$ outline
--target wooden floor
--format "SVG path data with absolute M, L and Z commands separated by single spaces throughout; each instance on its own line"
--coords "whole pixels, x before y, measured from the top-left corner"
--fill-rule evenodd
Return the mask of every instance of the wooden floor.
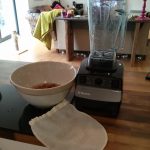
M 69 62 L 67 61 L 66 56 L 64 53 L 58 53 L 55 49 L 49 50 L 45 47 L 45 45 L 38 40 L 34 38 L 31 36 L 27 37 L 29 38 L 23 39 L 19 38 L 19 46 L 20 50 L 18 51 L 16 50 L 13 42 L 12 39 L 0 44 L 0 60 L 5 60 L 24 61 L 30 62 L 43 61 L 54 61 L 65 62 L 73 65 L 77 67 L 79 67 L 81 62 L 84 58 L 83 56 L 75 56 L 74 60 Z M 119 60 L 122 61 L 124 65 L 124 80 L 129 84 L 124 84 L 124 90 L 129 89 L 135 91 L 145 91 L 150 92 L 150 88 L 146 88 L 149 87 L 150 87 L 150 81 L 146 81 L 145 78 L 145 74 L 146 76 L 147 72 L 150 72 L 150 48 L 149 51 L 147 53 L 146 59 L 142 61 L 136 61 L 134 67 L 131 67 L 130 59 L 123 59 Z M 139 83 L 140 83 L 141 86 L 139 87 L 135 84 Z M 134 84 L 130 85 L 130 81 L 132 81 Z
M 61 53 L 59 53 L 55 50 L 48 50 L 43 43 L 42 43 L 38 40 L 32 37 L 28 37 L 30 38 L 25 40 L 22 39 L 20 42 L 20 51 L 18 51 L 16 50 L 12 40 L 9 40 L 5 42 L 0 44 L 0 59 L 3 60 L 9 60 L 26 61 L 30 62 L 43 61 L 55 61 L 64 62 L 72 64 L 76 66 L 79 66 L 80 63 L 82 58 L 79 57 L 75 59 L 75 60 L 71 62 L 67 62 L 66 59 L 66 55 Z M 22 54 L 19 54 L 20 53 Z
M 84 57 L 80 56 L 76 56 L 74 60 L 70 62 L 67 61 L 66 59 L 66 55 L 61 53 L 58 53 L 55 49 L 53 50 L 48 50 L 43 43 L 36 39 L 31 36 L 27 37 L 29 38 L 23 39 L 20 38 L 19 45 L 20 51 L 16 51 L 13 41 L 11 39 L 3 43 L 0 43 L 0 59 L 3 60 L 8 60 L 27 61 L 31 62 L 42 61 L 57 61 L 69 63 L 73 65 L 75 66 L 79 66 L 81 61 Z M 124 67 L 126 71 L 145 72 L 150 72 L 150 48 L 148 52 L 148 54 L 145 60 L 143 61 L 138 61 L 136 62 L 134 67 L 131 67 L 129 59 L 124 59 L 120 60 L 124 63 Z M 20 53 L 22 54 L 19 54 Z

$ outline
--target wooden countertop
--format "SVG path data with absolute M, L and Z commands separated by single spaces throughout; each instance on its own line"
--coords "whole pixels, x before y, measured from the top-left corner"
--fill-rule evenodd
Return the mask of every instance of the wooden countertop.
M 88 16 L 86 15 L 82 15 L 84 16 L 70 17 L 70 18 L 58 16 L 57 18 L 56 16 L 56 20 L 62 20 L 75 21 L 88 21 Z M 146 19 L 141 20 L 143 19 L 140 20 L 136 19 L 133 17 L 129 18 L 128 17 L 128 22 L 141 23 L 148 22 L 149 23 L 150 22 L 150 18 Z
M 70 18 L 64 17 L 59 17 L 61 16 L 57 17 L 56 16 L 56 20 L 62 20 L 75 21 L 88 21 L 88 16 L 72 17 Z
M 150 148 L 150 81 L 145 81 L 144 76 L 145 78 L 145 73 L 143 72 L 135 72 L 125 71 L 124 76 L 123 99 L 121 107 L 120 112 L 117 118 L 112 118 L 104 117 L 96 115 L 90 115 L 93 117 L 101 123 L 105 128 L 108 134 L 108 142 L 105 148 L 105 150 L 149 150 Z M 0 84 L 4 83 L 9 84 L 9 77 L 12 71 L 18 67 L 24 64 L 24 62 L 6 61 L 0 61 Z M 0 137 L 8 138 L 24 142 L 40 145 L 43 145 L 33 136 L 32 136 L 16 133 L 9 131 L 1 129 L 0 130 Z

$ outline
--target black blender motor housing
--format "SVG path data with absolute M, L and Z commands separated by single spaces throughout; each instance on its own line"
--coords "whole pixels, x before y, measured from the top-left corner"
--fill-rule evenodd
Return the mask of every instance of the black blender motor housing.
M 112 72 L 116 70 L 117 69 L 116 66 L 116 53 L 115 51 L 110 49 L 111 50 L 104 51 L 106 50 L 99 50 L 91 52 L 88 59 L 87 69 L 88 69 L 92 71 L 97 71 Z
M 75 94 L 73 100 L 74 103 L 77 108 L 78 109 L 82 111 L 88 112 L 97 113 L 101 115 L 116 117 L 117 116 L 119 111 L 122 98 L 123 76 L 123 65 L 119 62 L 116 59 L 116 52 L 113 50 L 98 50 L 90 54 L 88 58 L 84 59 L 81 63 L 76 79 L 76 83 Z

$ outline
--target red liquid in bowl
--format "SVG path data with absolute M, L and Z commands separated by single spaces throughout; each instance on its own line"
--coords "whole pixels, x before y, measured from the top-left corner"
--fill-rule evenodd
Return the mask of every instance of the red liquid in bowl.
M 60 86 L 60 84 L 52 83 L 42 83 L 32 86 L 33 89 L 40 89 L 51 88 L 55 87 Z

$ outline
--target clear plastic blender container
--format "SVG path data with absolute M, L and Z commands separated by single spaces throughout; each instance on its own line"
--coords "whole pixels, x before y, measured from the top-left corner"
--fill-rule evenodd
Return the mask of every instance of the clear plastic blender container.
M 125 37 L 126 23 L 127 19 L 126 14 L 126 0 L 88 0 L 88 15 L 89 25 L 90 45 L 90 50 L 91 52 L 96 51 L 109 51 L 111 50 L 115 52 L 119 49 L 123 48 L 124 44 Z

